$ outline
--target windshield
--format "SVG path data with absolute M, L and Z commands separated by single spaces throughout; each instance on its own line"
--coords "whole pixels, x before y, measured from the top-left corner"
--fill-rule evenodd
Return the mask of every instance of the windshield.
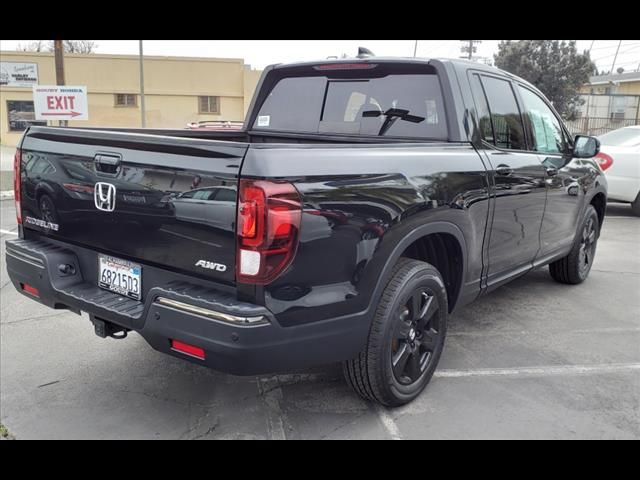
M 280 131 L 422 138 L 447 140 L 447 132 L 442 94 L 438 78 L 435 74 L 391 74 L 382 77 L 357 79 L 331 78 L 324 76 L 290 77 L 281 79 L 273 88 L 260 109 L 253 126 L 254 129 Z
M 622 128 L 602 135 L 598 137 L 603 145 L 618 146 L 631 146 L 640 145 L 640 128 Z

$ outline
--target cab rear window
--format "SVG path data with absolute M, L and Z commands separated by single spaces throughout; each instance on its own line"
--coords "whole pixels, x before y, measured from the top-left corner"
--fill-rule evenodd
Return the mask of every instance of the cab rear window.
M 260 108 L 253 125 L 256 130 L 377 136 L 418 138 L 446 140 L 447 132 L 442 94 L 437 74 L 393 74 L 372 78 L 332 78 L 328 76 L 303 76 L 283 78 L 276 83 Z

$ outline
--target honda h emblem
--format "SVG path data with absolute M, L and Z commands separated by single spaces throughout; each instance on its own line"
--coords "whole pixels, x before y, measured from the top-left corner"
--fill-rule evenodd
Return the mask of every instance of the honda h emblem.
M 95 205 L 97 209 L 105 211 L 110 212 L 114 211 L 115 207 L 116 197 L 116 189 L 114 185 L 108 183 L 102 182 L 95 183 L 94 196 Z

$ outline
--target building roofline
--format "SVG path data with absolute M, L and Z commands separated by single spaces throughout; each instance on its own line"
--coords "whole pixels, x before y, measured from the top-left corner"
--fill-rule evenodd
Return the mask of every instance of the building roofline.
M 589 77 L 589 85 L 607 84 L 611 82 L 621 83 L 632 82 L 640 82 L 640 72 L 628 72 L 620 74 L 613 74 L 594 76 Z
M 217 62 L 224 63 L 236 63 L 245 64 L 244 59 L 240 58 L 197 57 L 175 56 L 166 56 L 144 55 L 144 60 L 187 61 Z M 96 53 L 86 54 L 64 53 L 65 58 L 87 58 L 122 59 L 138 59 L 140 55 L 134 54 L 106 54 Z M 3 61 L 12 61 L 8 58 L 4 56 L 23 56 L 41 58 L 54 56 L 54 52 L 26 52 L 1 50 L 0 55 Z

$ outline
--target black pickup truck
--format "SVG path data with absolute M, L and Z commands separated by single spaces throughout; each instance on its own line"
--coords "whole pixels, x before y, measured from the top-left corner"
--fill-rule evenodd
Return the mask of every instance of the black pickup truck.
M 52 308 L 88 313 L 98 336 L 120 338 L 135 330 L 155 349 L 198 364 L 238 375 L 262 374 L 342 361 L 347 382 L 363 397 L 392 407 L 414 399 L 431 379 L 443 349 L 448 317 L 462 306 L 536 267 L 547 265 L 555 281 L 580 284 L 589 274 L 605 213 L 607 181 L 592 158 L 600 150 L 597 139 L 581 136 L 573 139 L 553 107 L 534 86 L 506 72 L 467 61 L 367 57 L 270 66 L 264 71 L 242 130 L 227 131 L 29 127 L 15 156 L 15 194 L 20 238 L 6 243 L 7 269 L 14 286 L 24 294 Z

